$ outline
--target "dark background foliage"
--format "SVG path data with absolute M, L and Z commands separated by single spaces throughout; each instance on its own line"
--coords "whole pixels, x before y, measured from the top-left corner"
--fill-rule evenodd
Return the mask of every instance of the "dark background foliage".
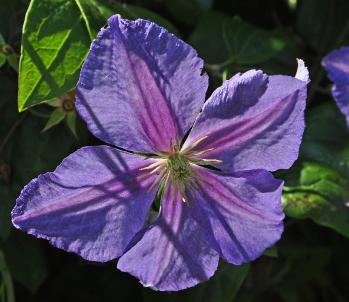
M 124 2 L 95 0 L 32 0 L 0 0 L 0 259 L 0 301 L 52 302 L 57 301 L 90 302 L 94 301 L 197 302 L 267 301 L 300 302 L 343 302 L 349 300 L 349 208 L 345 206 L 349 199 L 349 134 L 343 118 L 336 107 L 330 93 L 330 84 L 320 64 L 322 57 L 330 51 L 343 45 L 349 45 L 349 2 L 344 0 L 137 0 Z M 285 232 L 280 242 L 252 264 L 236 267 L 222 263 L 213 279 L 194 288 L 177 293 L 160 293 L 145 289 L 132 277 L 116 270 L 115 263 L 100 265 L 84 261 L 77 256 L 53 248 L 47 242 L 25 235 L 11 227 L 9 214 L 17 196 L 25 184 L 40 173 L 52 170 L 66 156 L 81 146 L 100 143 L 88 133 L 84 124 L 74 112 L 74 93 L 66 94 L 74 88 L 82 62 L 88 50 L 89 44 L 108 17 L 116 12 L 127 18 L 141 17 L 155 21 L 194 46 L 206 63 L 205 67 L 210 76 L 210 91 L 234 73 L 258 67 L 271 74 L 279 73 L 293 75 L 296 70 L 296 57 L 303 58 L 310 69 L 311 79 L 306 116 L 307 127 L 299 159 L 289 171 L 280 171 L 275 175 L 287 180 L 282 201 L 287 215 Z M 18 75 L 18 61 L 22 46 L 21 70 Z M 66 42 L 62 47 L 63 36 Z

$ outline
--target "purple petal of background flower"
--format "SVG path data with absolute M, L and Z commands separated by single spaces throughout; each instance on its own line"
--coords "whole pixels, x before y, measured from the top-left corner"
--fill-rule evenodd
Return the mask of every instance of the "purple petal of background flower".
M 224 82 L 222 86 L 215 90 L 203 107 L 203 111 L 198 117 L 185 143 L 184 148 L 203 136 L 209 136 L 196 148 L 201 149 L 215 148 L 203 155 L 207 158 L 213 158 L 223 160 L 219 166 L 222 170 L 231 171 L 262 169 L 272 171 L 289 168 L 297 158 L 304 129 L 304 112 L 306 101 L 306 90 L 307 82 L 288 76 L 277 75 L 268 77 L 260 71 L 251 70 L 243 74 L 238 74 L 229 80 Z
M 349 47 L 345 47 L 334 51 L 322 59 L 322 66 L 326 69 L 328 76 L 334 83 L 332 89 L 332 93 L 335 100 L 341 112 L 345 115 L 348 126 L 349 126 Z
M 195 208 L 193 212 L 197 221 L 202 224 L 208 239 L 211 243 L 212 247 L 216 249 L 224 259 L 233 264 L 238 265 L 255 259 L 261 255 L 265 249 L 275 244 L 280 238 L 283 231 L 283 220 L 284 216 L 281 204 L 281 197 L 283 182 L 274 178 L 271 173 L 264 170 L 245 171 L 229 176 L 220 175 L 206 169 L 201 168 L 197 168 L 196 171 L 204 181 L 199 181 L 200 189 L 196 191 L 196 201 L 191 203 Z
M 22 190 L 12 214 L 13 224 L 28 233 L 48 240 L 56 247 L 78 254 L 87 260 L 105 262 L 119 257 L 137 232 L 142 228 L 149 208 L 155 194 L 154 192 L 147 193 L 147 189 L 153 178 L 140 178 L 138 169 L 153 161 L 106 146 L 97 147 L 84 147 L 67 157 L 57 168 L 54 172 L 44 174 L 33 180 Z
M 77 109 L 92 133 L 105 142 L 134 151 L 154 152 L 158 150 L 168 150 L 171 141 L 176 144 L 177 138 L 182 138 L 192 125 L 203 104 L 208 84 L 208 75 L 202 75 L 203 61 L 197 57 L 196 51 L 182 41 L 155 24 L 144 20 L 128 21 L 116 15 L 108 19 L 109 27 L 101 30 L 97 38 L 92 44 L 91 49 L 82 69 L 79 82 L 77 86 Z
M 201 228 L 197 222 L 191 216 L 191 212 L 193 208 L 183 203 L 179 194 L 174 192 L 174 187 L 170 186 L 165 193 L 162 203 L 162 207 L 158 219 L 145 232 L 140 240 L 127 252 L 121 257 L 118 263 L 118 268 L 123 271 L 130 273 L 139 279 L 143 285 L 155 288 L 162 291 L 175 291 L 191 287 L 210 278 L 216 270 L 218 263 L 219 256 L 207 243 L 204 238 L 206 230 Z

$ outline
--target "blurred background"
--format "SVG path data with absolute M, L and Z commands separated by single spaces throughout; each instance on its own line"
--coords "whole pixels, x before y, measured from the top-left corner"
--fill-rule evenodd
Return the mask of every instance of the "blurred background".
M 336 106 L 330 92 L 331 85 L 321 65 L 322 56 L 341 46 L 349 44 L 349 0 L 138 0 L 132 1 L 72 0 L 0 0 L 0 301 L 51 302 L 59 301 L 90 302 L 129 301 L 162 302 L 230 302 L 234 301 L 249 302 L 269 301 L 278 302 L 349 302 L 349 194 L 349 133 L 343 117 Z M 222 262 L 216 275 L 209 281 L 194 288 L 177 293 L 160 293 L 145 289 L 130 275 L 117 271 L 114 262 L 101 265 L 84 261 L 77 256 L 54 248 L 45 241 L 33 238 L 14 229 L 10 221 L 10 212 L 20 191 L 26 183 L 41 173 L 53 170 L 62 159 L 81 146 L 101 144 L 98 140 L 88 133 L 85 125 L 76 114 L 74 104 L 74 87 L 77 81 L 81 65 L 88 51 L 90 43 L 109 16 L 118 13 L 128 19 L 145 18 L 160 24 L 193 46 L 206 63 L 205 68 L 210 76 L 210 92 L 235 73 L 258 67 L 269 74 L 281 74 L 294 75 L 296 71 L 296 58 L 303 58 L 310 70 L 311 82 L 308 93 L 307 124 L 300 158 L 290 170 L 277 172 L 276 176 L 286 180 L 283 196 L 283 205 L 287 215 L 285 232 L 280 242 L 251 264 L 235 267 Z M 23 45 L 20 72 L 18 67 L 21 52 Z M 53 79 L 57 86 L 48 85 Z

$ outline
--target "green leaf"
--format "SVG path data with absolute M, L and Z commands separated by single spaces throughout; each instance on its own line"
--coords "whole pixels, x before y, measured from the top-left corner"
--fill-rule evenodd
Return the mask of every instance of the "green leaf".
M 317 161 L 331 167 L 339 172 L 349 179 L 349 132 L 343 115 L 339 111 L 337 107 L 333 101 L 332 101 L 316 107 L 311 110 L 308 115 L 306 121 L 307 126 L 304 135 L 301 151 L 303 157 L 308 160 Z
M 141 18 L 150 20 L 166 28 L 171 32 L 178 35 L 178 32 L 174 25 L 162 17 L 147 9 L 142 7 L 132 5 L 115 3 L 110 4 L 96 0 L 75 0 L 80 9 L 82 15 L 85 21 L 91 40 L 95 38 L 98 32 L 102 26 L 106 25 L 107 19 L 111 16 L 115 14 L 120 14 L 123 18 L 130 19 L 134 19 Z
M 276 247 L 277 246 L 273 246 L 269 248 L 264 251 L 263 255 L 269 257 L 273 258 L 277 258 L 278 256 L 278 251 Z
M 75 148 L 76 141 L 63 124 L 55 126 L 50 132 L 40 133 L 44 126 L 44 119 L 39 119 L 34 116 L 29 115 L 23 122 L 21 126 L 17 131 L 13 139 L 13 144 L 12 148 L 11 161 L 13 164 L 13 182 L 18 183 L 19 188 L 24 185 L 39 174 L 42 173 L 53 170 L 61 162 L 63 158 L 70 154 Z
M 7 56 L 7 60 L 10 66 L 17 72 L 19 71 L 19 58 L 17 54 L 13 52 L 12 54 L 11 52 L 11 54 Z
M 283 204 L 285 212 L 288 216 L 299 219 L 310 218 L 315 222 L 320 225 L 328 227 L 349 238 L 349 209 L 346 205 L 349 199 L 349 181 L 336 171 L 324 165 L 317 163 L 304 163 L 299 175 L 299 186 L 285 187 L 283 198 Z
M 179 301 L 202 302 L 229 302 L 233 301 L 248 273 L 250 268 L 249 264 L 239 266 L 235 266 L 224 262 L 221 262 L 215 275 L 208 281 L 193 288 L 178 292 L 167 293 L 155 292 L 148 289 L 144 289 L 144 302 L 175 302 Z
M 330 260 L 333 258 L 332 246 L 319 246 L 308 241 L 304 242 L 302 236 L 297 236 L 297 240 L 289 241 L 291 240 L 285 241 L 285 245 L 280 250 L 280 254 L 282 254 L 282 260 L 280 259 L 284 263 L 279 272 L 275 273 L 271 277 L 271 282 L 270 286 L 278 292 L 282 299 L 275 299 L 278 301 L 290 302 L 299 301 L 318 301 L 318 299 L 302 299 L 307 296 L 305 291 L 309 290 L 309 284 L 313 284 L 318 283 L 320 287 L 328 285 L 328 269 Z M 315 233 L 314 235 L 322 234 L 320 233 Z
M 97 33 L 111 15 L 118 13 L 126 18 L 133 19 L 140 17 L 154 21 L 174 33 L 178 33 L 173 25 L 163 18 L 146 9 L 136 6 L 116 4 L 110 5 L 94 0 L 54 0 L 33 0 L 28 8 L 23 27 L 22 43 L 19 74 L 18 108 L 21 111 L 52 98 L 63 95 L 75 86 L 79 76 L 80 68 L 88 52 L 91 40 L 96 37 Z
M 192 34 L 189 40 L 192 45 L 198 50 L 200 56 L 204 58 L 207 63 L 216 65 L 216 67 L 220 68 L 233 65 L 251 65 L 261 63 L 270 59 L 279 53 L 283 49 L 285 42 L 273 32 L 258 28 L 244 21 L 237 17 L 231 17 L 218 13 L 208 13 L 203 16 L 200 22 Z
M 321 51 L 323 54 L 340 46 L 345 45 L 349 42 L 349 33 L 348 29 L 349 23 L 347 16 L 347 12 L 349 11 L 349 2 L 345 0 L 304 0 L 299 2 L 297 12 L 296 27 L 298 32 L 303 36 L 304 40 L 312 46 L 314 50 Z
M 78 139 L 77 130 L 77 121 L 76 112 L 75 110 L 67 113 L 66 118 L 67 125 L 69 129 L 72 133 L 74 136 L 74 137 Z
M 254 67 L 255 68 L 257 67 L 269 74 L 282 74 L 295 75 L 297 68 L 297 63 L 296 58 L 306 58 L 306 54 L 304 50 L 298 45 L 298 41 L 295 39 L 294 34 L 289 30 L 279 29 L 274 32 L 275 36 L 280 38 L 284 43 L 283 49 L 274 56 L 268 60 Z
M 12 234 L 11 238 L 2 245 L 2 249 L 5 255 L 8 268 L 14 279 L 22 284 L 34 293 L 37 290 L 46 278 L 47 274 L 46 258 L 41 246 L 41 242 L 34 238 L 28 236 L 28 235 L 17 232 Z
M 90 40 L 86 27 L 85 22 L 78 7 L 74 1 L 58 0 L 53 1 L 49 0 L 32 0 L 27 11 L 23 27 L 22 43 L 20 63 L 19 78 L 18 106 L 20 111 L 49 99 L 62 95 L 74 87 L 78 79 L 81 65 L 84 60 L 89 48 Z
M 202 14 L 208 10 L 213 6 L 213 0 L 169 0 L 164 3 L 167 9 L 173 16 L 177 20 L 182 23 L 190 26 L 195 25 Z
M 298 0 L 287 0 L 288 5 L 291 10 L 295 10 L 296 9 Z
M 63 109 L 61 108 L 56 108 L 52 113 L 49 118 L 42 132 L 44 132 L 48 130 L 54 126 L 58 124 L 64 119 L 66 115 Z

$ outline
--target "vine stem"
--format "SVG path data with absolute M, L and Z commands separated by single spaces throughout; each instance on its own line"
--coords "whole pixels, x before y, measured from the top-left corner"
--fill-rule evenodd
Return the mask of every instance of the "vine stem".
M 25 118 L 27 116 L 28 112 L 29 111 L 25 112 L 24 112 L 20 118 L 14 123 L 9 131 L 5 137 L 2 141 L 0 145 L 0 154 L 1 154 L 8 141 L 11 137 L 15 131 Z
M 6 270 L 2 272 L 2 276 L 4 283 L 5 288 L 6 290 L 6 294 L 7 302 L 15 302 L 15 297 L 13 284 L 11 275 L 8 270 Z

